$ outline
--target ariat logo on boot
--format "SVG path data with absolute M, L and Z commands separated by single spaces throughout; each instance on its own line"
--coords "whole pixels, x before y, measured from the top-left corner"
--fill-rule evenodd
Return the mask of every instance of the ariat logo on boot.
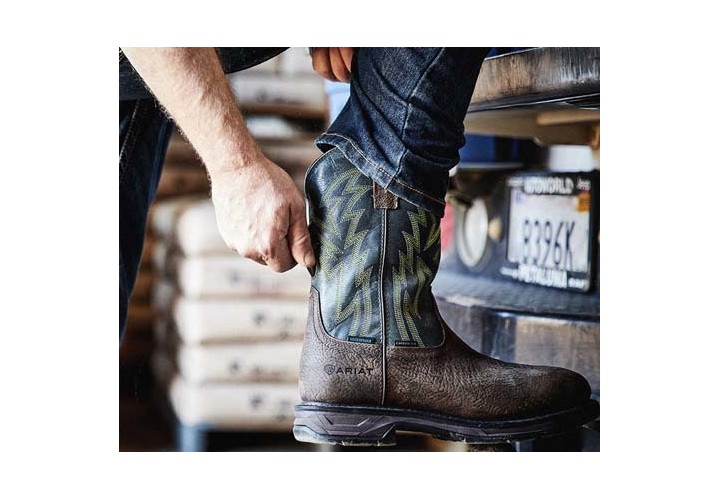
M 347 367 L 337 366 L 330 364 L 326 364 L 324 368 L 325 373 L 329 375 L 370 375 L 374 369 L 370 367 Z

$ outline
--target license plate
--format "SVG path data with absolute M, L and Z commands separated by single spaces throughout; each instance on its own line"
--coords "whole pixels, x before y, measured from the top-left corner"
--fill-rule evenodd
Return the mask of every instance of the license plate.
M 556 288 L 586 291 L 590 288 L 591 266 L 591 179 L 576 175 L 552 175 L 548 176 L 521 176 L 510 178 L 508 182 L 510 190 L 508 242 L 507 247 L 506 264 L 499 269 L 502 274 L 518 281 Z

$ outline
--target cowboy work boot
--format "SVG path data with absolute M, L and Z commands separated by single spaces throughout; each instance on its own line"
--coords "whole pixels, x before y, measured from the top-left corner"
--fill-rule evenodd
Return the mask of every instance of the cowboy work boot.
M 439 438 L 476 443 L 521 440 L 557 433 L 590 421 L 599 416 L 599 403 L 590 399 L 590 387 L 582 376 L 566 369 L 505 363 L 473 351 L 449 329 L 440 316 L 430 288 L 440 261 L 440 220 L 431 213 L 390 194 L 359 171 L 336 149 L 329 150 L 309 169 L 306 178 L 306 192 L 310 207 L 310 232 L 317 262 L 311 286 L 309 314 L 301 361 L 299 383 L 302 403 L 295 408 L 294 436 L 301 441 L 350 445 L 394 445 L 396 429 L 423 432 Z

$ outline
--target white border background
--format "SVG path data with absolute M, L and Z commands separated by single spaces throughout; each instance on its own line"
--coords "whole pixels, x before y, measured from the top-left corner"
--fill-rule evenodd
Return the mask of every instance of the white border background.
M 664 493 L 693 498 L 711 490 L 708 478 L 713 441 L 717 346 L 718 231 L 716 125 L 707 123 L 717 111 L 713 53 L 705 50 L 715 29 L 708 14 L 623 5 L 612 10 L 575 2 L 374 2 L 350 3 L 210 2 L 144 2 L 31 5 L 6 11 L 3 38 L 3 111 L 2 281 L 4 288 L 0 326 L 4 343 L 0 356 L 4 464 L 3 498 L 41 498 L 62 493 L 77 498 L 280 498 L 284 496 L 343 499 L 418 495 L 422 498 L 485 497 L 604 498 L 614 490 L 626 497 Z M 595 454 L 274 454 L 118 454 L 117 303 L 117 46 L 122 45 L 338 45 L 391 45 L 601 46 L 603 79 L 602 300 L 602 452 Z

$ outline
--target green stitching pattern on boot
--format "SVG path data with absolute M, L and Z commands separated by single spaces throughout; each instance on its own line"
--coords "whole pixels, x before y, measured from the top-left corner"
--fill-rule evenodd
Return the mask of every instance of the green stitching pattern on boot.
M 392 285 L 393 307 L 397 338 L 392 328 L 389 333 L 389 345 L 423 347 L 429 344 L 422 338 L 427 336 L 426 317 L 435 315 L 434 307 L 428 307 L 427 295 L 431 294 L 430 285 L 437 271 L 440 253 L 439 237 L 440 228 L 438 219 L 430 212 L 405 202 L 400 204 L 406 209 L 406 218 L 410 231 L 405 224 L 399 228 L 393 228 L 395 232 L 400 231 L 405 245 L 398 245 L 398 265 L 392 269 Z
M 310 208 L 310 231 L 317 262 L 312 282 L 319 295 L 321 317 L 326 331 L 335 338 L 359 343 L 382 343 L 382 321 L 385 325 L 387 346 L 428 347 L 439 345 L 444 336 L 431 291 L 431 284 L 437 271 L 440 255 L 440 229 L 438 217 L 399 198 L 396 209 L 374 208 L 372 181 L 353 166 L 339 151 L 333 150 L 321 158 L 309 171 L 306 180 L 306 192 Z M 381 266 L 383 279 L 381 296 L 380 278 Z M 383 235 L 384 220 L 388 221 Z M 380 317 L 383 309 L 385 318 Z
M 379 229 L 379 222 L 372 206 L 372 182 L 344 158 L 330 154 L 317 164 L 308 175 L 306 189 L 311 209 L 310 230 L 317 258 L 317 264 L 312 282 L 320 294 L 321 314 L 326 330 L 336 338 L 358 342 L 371 343 L 381 342 L 378 292 L 379 246 L 376 242 Z M 323 181 L 329 181 L 324 187 Z

